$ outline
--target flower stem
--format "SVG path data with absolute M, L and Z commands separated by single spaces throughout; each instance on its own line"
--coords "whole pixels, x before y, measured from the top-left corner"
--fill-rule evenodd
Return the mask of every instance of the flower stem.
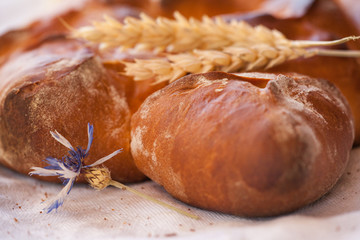
M 147 200 L 151 201 L 169 209 L 170 209 L 186 216 L 195 219 L 200 219 L 200 217 L 196 215 L 189 213 L 183 210 L 177 208 L 173 206 L 158 200 L 152 197 L 138 191 L 123 184 L 113 180 L 111 180 L 109 184 L 115 187 L 130 191 L 131 192 Z

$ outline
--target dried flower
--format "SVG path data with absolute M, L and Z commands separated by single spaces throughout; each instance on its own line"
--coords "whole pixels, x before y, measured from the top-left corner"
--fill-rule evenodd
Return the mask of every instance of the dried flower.
M 44 210 L 48 213 L 55 209 L 58 209 L 63 203 L 65 198 L 70 192 L 77 177 L 81 174 L 81 170 L 93 167 L 101 164 L 118 154 L 123 150 L 121 149 L 117 150 L 110 154 L 98 160 L 92 164 L 88 165 L 84 165 L 84 160 L 88 155 L 93 139 L 93 126 L 88 123 L 88 144 L 86 150 L 81 147 L 74 148 L 67 139 L 60 134 L 56 131 L 54 132 L 50 131 L 52 137 L 66 147 L 70 149 L 69 155 L 64 156 L 61 160 L 56 158 L 51 157 L 47 157 L 45 160 L 49 165 L 43 168 L 37 167 L 31 167 L 32 171 L 28 175 L 51 176 L 58 176 L 62 181 L 65 186 L 55 198 L 55 199 L 50 202 Z
M 60 160 L 52 157 L 47 157 L 45 160 L 49 165 L 43 168 L 37 167 L 32 167 L 32 171 L 28 174 L 32 175 L 47 176 L 58 176 L 63 182 L 65 186 L 57 196 L 48 205 L 44 210 L 48 213 L 55 209 L 57 210 L 63 203 L 65 198 L 71 190 L 76 179 L 80 174 L 84 174 L 85 179 L 90 183 L 90 186 L 97 190 L 101 190 L 110 185 L 117 187 L 124 190 L 127 190 L 143 198 L 158 204 L 182 214 L 195 219 L 198 219 L 199 217 L 153 198 L 111 179 L 110 171 L 105 167 L 97 167 L 101 164 L 108 160 L 122 151 L 122 149 L 117 150 L 111 154 L 98 160 L 92 164 L 88 165 L 84 165 L 84 160 L 88 155 L 93 139 L 93 126 L 88 123 L 88 144 L 86 150 L 78 146 L 75 150 L 68 140 L 56 131 L 54 132 L 50 132 L 55 139 L 66 147 L 70 149 L 69 155 L 65 156 Z

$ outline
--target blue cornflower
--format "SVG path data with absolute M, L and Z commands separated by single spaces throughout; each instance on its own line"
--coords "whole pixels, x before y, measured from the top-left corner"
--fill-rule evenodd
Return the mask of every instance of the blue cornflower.
M 55 209 L 59 208 L 63 203 L 65 198 L 70 192 L 77 177 L 81 174 L 81 169 L 93 167 L 103 163 L 108 160 L 122 151 L 122 149 L 117 150 L 109 155 L 104 157 L 89 165 L 84 165 L 84 160 L 88 155 L 93 139 L 93 126 L 89 122 L 87 127 L 88 135 L 88 144 L 86 150 L 81 147 L 73 148 L 69 141 L 55 130 L 55 132 L 50 131 L 52 137 L 66 147 L 70 149 L 69 154 L 65 156 L 60 160 L 56 158 L 51 157 L 47 157 L 44 161 L 46 161 L 49 165 L 43 168 L 37 167 L 32 167 L 32 171 L 28 174 L 33 175 L 33 174 L 41 176 L 58 176 L 62 181 L 65 186 L 55 198 L 54 200 L 50 202 L 44 210 L 48 213 Z

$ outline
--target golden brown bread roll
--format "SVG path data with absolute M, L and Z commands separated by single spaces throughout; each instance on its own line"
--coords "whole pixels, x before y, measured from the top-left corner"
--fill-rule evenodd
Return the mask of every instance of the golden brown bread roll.
M 139 15 L 139 11 L 130 6 L 122 5 L 111 5 L 104 4 L 99 1 L 87 1 L 86 5 L 80 10 L 70 10 L 57 16 L 53 16 L 33 23 L 26 28 L 12 31 L 0 36 L 0 163 L 21 173 L 27 174 L 32 166 L 45 166 L 44 158 L 50 156 L 60 158 L 66 154 L 67 150 L 52 138 L 49 131 L 57 130 L 63 134 L 75 147 L 79 145 L 85 147 L 87 143 L 87 134 L 86 127 L 88 122 L 94 125 L 94 141 L 86 164 L 105 156 L 117 149 L 124 148 L 123 152 L 105 163 L 112 172 L 112 178 L 125 182 L 133 182 L 142 180 L 146 177 L 135 167 L 129 148 L 130 138 L 130 121 L 131 111 L 128 103 L 134 91 L 134 84 L 131 79 L 120 75 L 115 70 L 104 66 L 99 56 L 82 42 L 69 39 L 66 35 L 69 30 L 58 20 L 61 18 L 73 27 L 85 26 L 95 19 L 100 20 L 104 14 L 112 15 L 120 20 L 127 16 Z M 51 181 L 58 181 L 57 178 L 42 178 Z
M 125 90 L 118 75 L 111 71 L 106 69 L 90 50 L 77 41 L 60 36 L 47 39 L 30 49 L 17 56 L 15 55 L 4 64 L 0 70 L 0 163 L 19 172 L 27 174 L 32 166 L 45 166 L 46 162 L 41 161 L 46 157 L 51 156 L 61 159 L 67 153 L 67 149 L 53 139 L 49 132 L 57 130 L 67 138 L 74 147 L 78 146 L 87 147 L 87 123 L 94 124 L 94 140 L 86 164 L 93 162 L 122 147 L 124 151 L 105 163 L 112 172 L 112 178 L 126 182 L 144 180 L 144 175 L 135 167 L 130 151 L 130 111 L 125 96 Z
M 271 216 L 292 211 L 316 200 L 329 191 L 342 174 L 347 163 L 354 138 L 354 128 L 352 115 L 347 102 L 338 89 L 328 81 L 313 79 L 306 76 L 294 74 L 281 75 L 256 73 L 230 74 L 218 72 L 185 76 L 148 97 L 131 119 L 131 149 L 136 165 L 148 177 L 162 185 L 170 194 L 184 202 L 201 208 L 245 216 Z
M 143 83 L 135 84 L 132 79 L 118 74 L 119 66 L 113 68 L 104 62 L 107 57 L 99 55 L 80 41 L 68 39 L 66 35 L 69 31 L 59 19 L 63 20 L 73 27 L 84 26 L 94 20 L 100 20 L 105 13 L 120 20 L 127 16 L 137 16 L 140 12 L 130 4 L 126 5 L 121 4 L 109 5 L 96 1 L 89 1 L 81 10 L 70 10 L 57 16 L 50 17 L 33 23 L 26 28 L 10 31 L 0 37 L 0 163 L 20 173 L 27 174 L 32 166 L 45 166 L 44 158 L 50 156 L 60 158 L 66 154 L 68 150 L 51 138 L 50 131 L 58 130 L 75 146 L 86 146 L 87 136 L 86 126 L 88 122 L 94 125 L 94 141 L 85 165 L 107 155 L 116 149 L 123 148 L 123 152 L 105 163 L 112 173 L 112 178 L 124 182 L 136 182 L 146 178 L 135 166 L 130 151 L 130 117 L 132 112 L 136 110 L 146 96 L 159 87 Z M 42 178 L 49 181 L 58 181 L 58 178 Z

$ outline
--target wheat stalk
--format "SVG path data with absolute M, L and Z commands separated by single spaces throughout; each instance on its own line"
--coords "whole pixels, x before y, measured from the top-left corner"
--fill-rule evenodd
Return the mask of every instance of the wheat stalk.
M 122 23 L 108 16 L 104 16 L 104 21 L 100 22 L 94 22 L 92 26 L 88 26 L 77 29 L 72 28 L 62 20 L 63 24 L 72 32 L 72 37 L 86 40 L 93 43 L 100 44 L 102 49 L 115 48 L 121 48 L 124 50 L 130 48 L 135 48 L 139 50 L 154 50 L 157 52 L 164 52 L 177 53 L 189 51 L 194 49 L 209 50 L 209 49 L 218 50 L 228 46 L 245 47 L 249 47 L 260 44 L 266 44 L 270 46 L 289 46 L 303 48 L 325 46 L 344 43 L 352 39 L 357 39 L 357 37 L 344 38 L 337 41 L 295 41 L 289 40 L 280 32 L 276 30 L 272 30 L 261 25 L 253 27 L 246 22 L 233 20 L 229 23 L 219 17 L 212 19 L 205 15 L 201 21 L 191 18 L 187 19 L 178 12 L 174 12 L 174 20 L 162 17 L 154 19 L 143 13 L 140 14 L 140 18 L 126 17 Z
M 154 19 L 142 13 L 139 19 L 128 17 L 122 23 L 108 16 L 104 17 L 105 21 L 101 22 L 94 22 L 92 26 L 83 27 L 72 31 L 72 36 L 76 38 L 81 38 L 94 43 L 101 44 L 101 48 L 116 48 L 121 47 L 122 49 L 135 48 L 139 50 L 154 50 L 157 52 L 167 52 L 176 53 L 188 51 L 195 49 L 215 49 L 219 50 L 224 47 L 233 45 L 245 47 L 260 43 L 277 44 L 285 44 L 289 41 L 278 30 L 271 30 L 262 26 L 253 27 L 242 21 L 231 21 L 229 24 L 220 18 L 212 19 L 206 16 L 200 21 L 193 18 L 187 19 L 178 12 L 174 12 L 174 20 L 162 17 Z
M 280 45 L 275 47 L 264 44 L 260 44 L 247 48 L 234 46 L 226 47 L 221 50 L 194 50 L 190 52 L 178 54 L 169 54 L 166 58 L 150 59 L 149 60 L 137 59 L 133 62 L 123 62 L 125 65 L 125 75 L 133 76 L 135 81 L 150 79 L 155 79 L 155 83 L 166 81 L 173 81 L 189 73 L 202 73 L 210 71 L 222 71 L 226 72 L 245 71 L 249 71 L 259 69 L 267 69 L 283 63 L 289 60 L 296 59 L 301 57 L 306 58 L 316 55 L 329 56 L 354 57 L 360 57 L 360 51 L 349 51 L 318 49 L 307 49 L 300 47 L 294 47 L 291 41 L 289 45 Z M 326 43 L 328 45 L 339 44 L 339 40 Z M 351 37 L 344 39 L 347 41 L 354 39 Z M 340 42 L 344 41 L 342 38 Z
M 154 19 L 144 14 L 140 14 L 140 19 L 128 17 L 121 23 L 107 16 L 104 22 L 96 22 L 91 26 L 72 31 L 74 37 L 82 38 L 91 42 L 100 44 L 102 49 L 119 47 L 123 49 L 132 48 L 139 50 L 152 50 L 158 52 L 167 52 L 166 57 L 147 60 L 138 59 L 133 62 L 124 62 L 126 75 L 133 76 L 135 80 L 155 79 L 156 83 L 164 81 L 172 81 L 188 73 L 201 73 L 215 70 L 228 72 L 239 71 L 248 71 L 263 68 L 269 68 L 280 64 L 286 61 L 302 57 L 306 58 L 316 55 L 344 57 L 360 57 L 360 51 L 327 50 L 314 48 L 341 44 L 351 40 L 359 39 L 360 37 L 348 37 L 333 41 L 305 41 L 299 40 L 295 41 L 287 39 L 281 32 L 261 26 L 253 27 L 242 21 L 232 21 L 228 23 L 220 18 L 211 19 L 205 15 L 200 21 L 193 18 L 187 19 L 175 11 L 173 20 L 162 17 Z

